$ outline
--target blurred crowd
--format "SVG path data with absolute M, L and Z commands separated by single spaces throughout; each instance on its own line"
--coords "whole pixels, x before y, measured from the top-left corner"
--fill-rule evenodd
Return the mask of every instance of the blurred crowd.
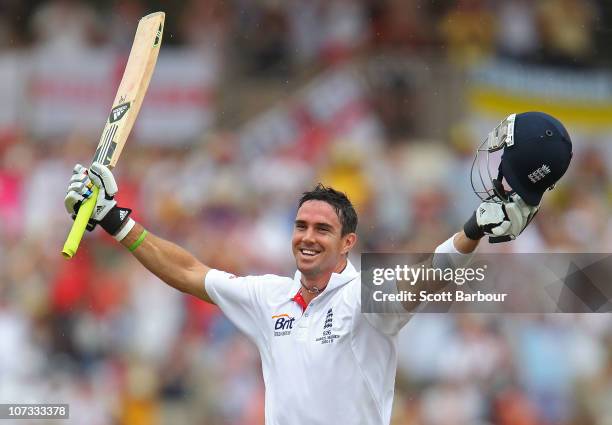
M 199 424 L 214 425 L 263 424 L 263 388 L 259 359 L 254 347 L 225 319 L 218 309 L 166 287 L 99 229 L 87 235 L 73 261 L 62 261 L 59 251 L 71 222 L 61 204 L 73 164 L 91 157 L 92 141 L 81 134 L 68 134 L 60 143 L 32 138 L 26 128 L 1 129 L 0 139 L 0 402 L 70 402 L 71 424 Z M 358 209 L 360 242 L 351 260 L 359 264 L 359 252 L 430 252 L 463 224 L 479 201 L 471 192 L 469 173 L 477 142 L 484 135 L 471 132 L 465 115 L 434 141 L 416 137 L 408 121 L 421 119 L 415 107 L 402 116 L 402 99 L 385 102 L 377 91 L 366 94 L 379 126 L 369 143 L 345 137 L 334 138 L 311 155 L 290 155 L 282 150 L 263 156 L 245 157 L 237 129 L 216 128 L 185 148 L 154 147 L 131 140 L 116 170 L 119 186 L 118 202 L 134 209 L 134 217 L 153 232 L 184 246 L 210 266 L 240 274 L 293 274 L 290 240 L 298 195 L 320 181 L 347 192 Z M 375 0 L 278 1 L 193 1 L 168 4 L 130 0 L 109 3 L 58 0 L 29 2 L 9 1 L 0 3 L 0 48 L 27 49 L 47 45 L 62 49 L 108 45 L 125 48 L 137 18 L 158 7 L 169 14 L 164 43 L 198 45 L 222 55 L 223 69 L 245 79 L 294 74 L 307 69 L 321 70 L 381 52 L 398 55 L 436 56 L 462 69 L 492 55 L 557 67 L 607 67 L 612 54 L 605 37 L 611 7 L 604 2 L 582 0 L 508 1 L 460 0 L 431 1 Z M 401 332 L 393 425 L 612 425 L 612 321 L 607 314 L 509 316 L 419 314 Z M 574 137 L 574 162 L 558 187 L 547 195 L 537 219 L 516 242 L 482 249 L 509 252 L 612 252 L 612 187 L 610 183 L 612 147 L 600 140 Z M 400 86 L 391 84 L 388 92 L 405 93 Z
M 7 49 L 47 44 L 67 49 L 108 44 L 123 46 L 130 40 L 131 27 L 124 25 L 153 10 L 162 8 L 168 14 L 166 43 L 215 46 L 225 51 L 229 46 L 248 62 L 251 72 L 269 74 L 274 70 L 286 72 L 312 62 L 330 63 L 359 52 L 385 49 L 406 52 L 438 51 L 461 63 L 476 61 L 491 54 L 497 54 L 517 59 L 566 66 L 586 66 L 609 61 L 612 57 L 608 36 L 612 7 L 605 0 L 544 0 L 536 2 L 525 0 L 496 1 L 488 0 L 325 0 L 303 1 L 191 0 L 183 2 L 166 2 L 138 0 L 104 1 L 52 0 L 8 1 L 0 3 L 0 47 Z

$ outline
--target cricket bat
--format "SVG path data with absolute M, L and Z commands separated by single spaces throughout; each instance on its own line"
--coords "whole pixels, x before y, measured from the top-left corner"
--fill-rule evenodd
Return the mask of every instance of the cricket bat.
M 140 19 L 125 70 L 92 162 L 100 162 L 110 168 L 114 168 L 123 149 L 138 114 L 154 70 L 157 59 L 162 38 L 165 16 L 165 12 L 157 12 L 145 16 Z M 94 186 L 93 193 L 80 207 L 62 250 L 62 255 L 69 260 L 75 255 L 89 220 L 92 216 L 99 190 Z

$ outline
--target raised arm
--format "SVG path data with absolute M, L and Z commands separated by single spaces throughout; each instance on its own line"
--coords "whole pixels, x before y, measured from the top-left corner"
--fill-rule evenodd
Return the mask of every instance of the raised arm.
M 213 302 L 205 291 L 204 280 L 210 268 L 201 262 L 189 252 L 178 245 L 147 232 L 143 240 L 133 252 L 134 257 L 146 268 L 167 284 L 185 293 L 193 295 L 212 304 Z M 135 244 L 145 231 L 144 227 L 139 224 L 135 225 L 120 243 L 128 249 Z
M 131 210 L 117 206 L 114 197 L 118 190 L 114 177 L 108 168 L 99 164 L 93 164 L 89 170 L 80 165 L 75 166 L 65 200 L 65 205 L 68 212 L 75 215 L 82 201 L 91 195 L 91 185 L 94 184 L 100 188 L 99 194 L 94 213 L 88 225 L 90 231 L 98 224 L 124 246 L 150 271 L 167 284 L 185 293 L 193 295 L 205 301 L 213 303 L 205 289 L 204 280 L 210 268 L 202 263 L 188 251 L 171 242 L 156 236 L 145 230 L 143 226 L 135 222 L 129 217 Z
M 462 231 L 454 235 L 436 248 L 432 261 L 434 268 L 458 268 L 468 265 L 474 251 L 483 237 L 488 236 L 489 243 L 502 243 L 516 239 L 528 225 L 538 212 L 541 200 L 545 192 L 553 188 L 569 167 L 573 155 L 571 138 L 562 123 L 555 118 L 543 112 L 527 112 L 518 114 L 511 114 L 499 123 L 482 142 L 477 149 L 470 175 L 473 190 L 483 201 L 465 224 Z M 490 155 L 504 150 L 498 161 L 491 160 Z M 398 289 L 411 289 L 410 285 L 402 285 L 398 282 Z M 419 303 L 404 306 L 410 310 L 417 307 Z M 492 165 L 498 162 L 497 169 Z
M 476 209 L 470 218 L 465 224 L 464 228 L 436 247 L 434 256 L 422 263 L 413 265 L 415 269 L 423 266 L 427 268 L 431 267 L 444 269 L 449 268 L 463 268 L 469 265 L 473 254 L 483 237 L 488 236 L 496 238 L 498 242 L 506 242 L 519 235 L 528 224 L 532 211 L 528 206 L 520 205 L 516 207 L 517 214 L 510 214 L 506 213 L 509 203 L 503 204 L 488 202 L 483 202 Z M 451 282 L 429 280 L 416 282 L 397 281 L 397 290 L 402 291 L 418 293 L 423 287 L 436 288 L 439 292 L 447 290 Z M 403 306 L 406 310 L 412 312 L 419 308 L 422 302 L 416 297 L 414 301 L 403 301 Z

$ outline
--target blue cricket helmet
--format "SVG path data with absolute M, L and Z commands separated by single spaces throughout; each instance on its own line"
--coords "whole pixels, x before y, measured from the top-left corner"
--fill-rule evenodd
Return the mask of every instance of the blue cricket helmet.
M 508 201 L 508 193 L 516 193 L 529 205 L 538 206 L 545 191 L 553 187 L 568 169 L 572 156 L 572 144 L 570 136 L 561 122 L 552 116 L 542 112 L 526 112 L 509 116 L 493 130 L 478 148 L 472 169 L 472 185 L 477 195 L 483 200 Z M 491 176 L 489 154 L 503 149 L 496 179 Z M 477 164 L 481 152 L 486 154 L 486 176 Z M 477 190 L 475 180 L 475 168 L 476 166 L 483 190 Z M 512 190 L 508 192 L 502 184 L 504 178 Z M 491 183 L 490 188 L 486 179 Z
M 500 168 L 501 173 L 515 192 L 528 204 L 534 206 L 539 205 L 544 192 L 555 185 L 568 169 L 572 156 L 572 144 L 569 134 L 562 124 L 555 118 L 545 113 L 539 112 L 528 112 L 516 115 L 514 130 L 514 145 L 504 147 Z

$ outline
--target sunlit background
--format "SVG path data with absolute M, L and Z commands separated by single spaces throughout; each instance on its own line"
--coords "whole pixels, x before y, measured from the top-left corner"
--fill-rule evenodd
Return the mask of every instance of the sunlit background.
M 65 262 L 59 252 L 71 223 L 62 203 L 73 164 L 89 163 L 116 90 L 139 17 L 159 9 L 167 12 L 166 27 L 158 65 L 136 125 L 116 170 L 120 191 L 118 198 L 148 229 L 185 247 L 209 265 L 239 274 L 293 274 L 290 239 L 297 198 L 319 181 L 347 192 L 358 208 L 360 241 L 352 259 L 358 264 L 360 251 L 431 251 L 462 225 L 479 202 L 469 184 L 469 170 L 475 148 L 497 122 L 514 111 L 543 110 L 563 120 L 573 139 L 574 160 L 558 188 L 546 196 L 538 218 L 517 241 L 494 247 L 507 252 L 611 252 L 612 76 L 612 5 L 607 0 L 430 0 L 339 0 L 45 1 L 0 1 L 0 402 L 70 402 L 71 423 L 94 425 L 200 424 L 205 425 L 263 424 L 263 387 L 257 350 L 213 307 L 171 289 L 146 272 L 122 247 L 100 230 L 87 235 L 75 259 Z M 393 425 L 612 425 L 612 321 L 607 313 L 590 315 L 484 316 L 417 315 L 401 333 Z

